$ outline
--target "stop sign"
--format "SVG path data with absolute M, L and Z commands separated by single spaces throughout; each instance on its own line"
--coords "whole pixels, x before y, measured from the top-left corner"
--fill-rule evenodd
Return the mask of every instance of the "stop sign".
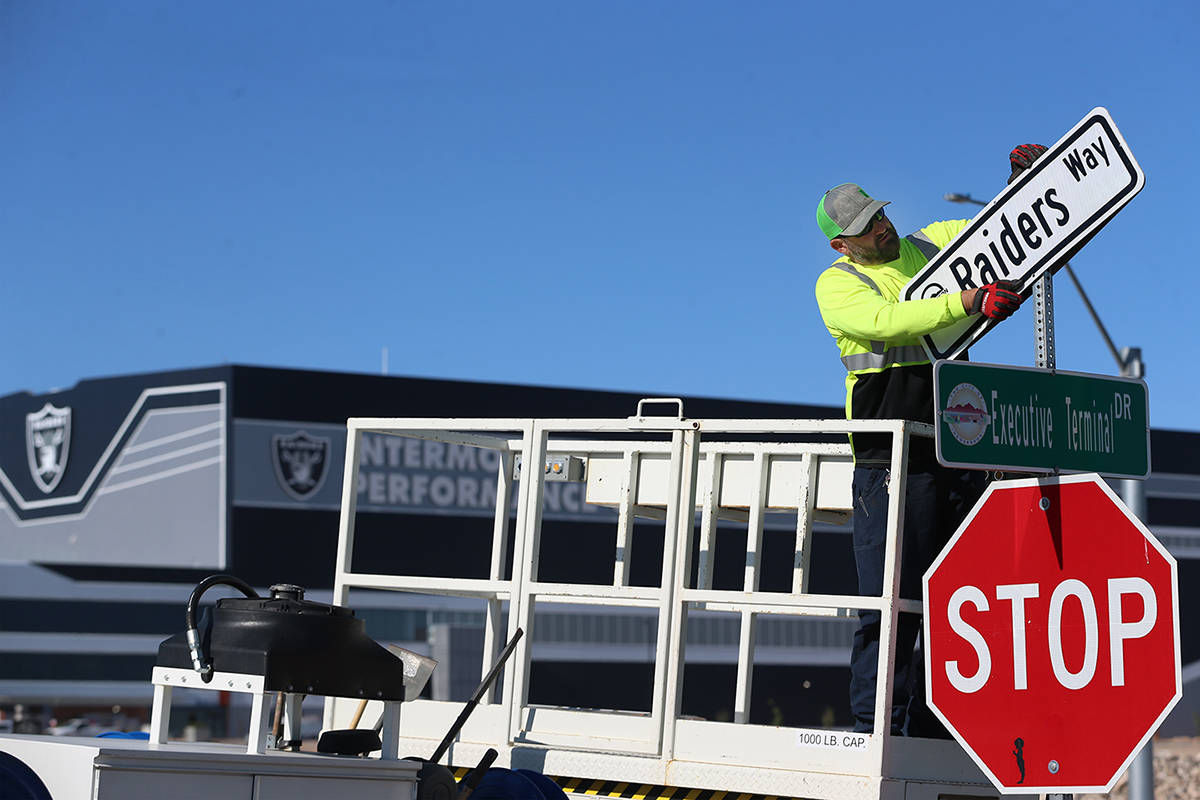
M 930 705 L 1002 793 L 1107 792 L 1181 696 L 1177 577 L 1175 560 L 1097 475 L 994 482 L 924 576 L 926 686 Z

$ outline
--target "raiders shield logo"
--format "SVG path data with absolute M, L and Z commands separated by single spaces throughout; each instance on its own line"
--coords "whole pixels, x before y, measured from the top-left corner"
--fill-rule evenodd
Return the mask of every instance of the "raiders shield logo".
M 330 439 L 322 437 L 313 437 L 303 430 L 290 435 L 274 435 L 273 440 L 273 464 L 279 484 L 286 493 L 297 500 L 305 500 L 311 496 L 323 485 L 327 472 L 327 459 L 330 447 Z
M 28 461 L 33 479 L 43 493 L 51 493 L 59 483 L 65 471 L 69 450 L 71 427 L 71 408 L 56 408 L 47 402 L 38 412 L 26 414 L 26 440 Z

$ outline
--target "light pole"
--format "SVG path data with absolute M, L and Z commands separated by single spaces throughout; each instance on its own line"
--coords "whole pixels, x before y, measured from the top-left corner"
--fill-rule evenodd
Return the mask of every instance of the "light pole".
M 1122 377 L 1140 379 L 1144 377 L 1145 370 L 1140 347 L 1127 347 L 1118 351 L 1069 263 L 1065 262 L 1063 266 L 1079 294 L 1117 364 Z M 1035 309 L 1038 341 L 1038 366 L 1054 370 L 1053 333 L 1053 309 L 1050 276 L 1048 272 L 1037 284 L 1037 305 Z M 1129 766 L 1129 800 L 1154 800 L 1153 748 L 1152 739 L 1148 741 Z M 1135 479 L 1121 479 L 1121 496 L 1131 512 L 1141 520 L 1146 521 L 1146 501 L 1144 481 Z M 944 199 L 951 202 L 985 206 L 986 202 L 973 198 L 969 194 L 945 193 Z

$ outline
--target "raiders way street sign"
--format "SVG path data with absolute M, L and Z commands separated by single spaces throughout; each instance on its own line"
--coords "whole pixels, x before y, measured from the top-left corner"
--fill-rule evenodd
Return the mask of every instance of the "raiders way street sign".
M 1145 177 L 1105 108 L 1096 108 L 1037 160 L 1030 169 L 995 198 L 903 288 L 902 300 L 927 298 L 972 288 L 999 280 L 1014 280 L 1025 290 L 1048 271 L 1059 267 L 1143 188 Z M 931 361 L 953 358 L 997 324 L 982 315 L 975 315 L 923 338 Z

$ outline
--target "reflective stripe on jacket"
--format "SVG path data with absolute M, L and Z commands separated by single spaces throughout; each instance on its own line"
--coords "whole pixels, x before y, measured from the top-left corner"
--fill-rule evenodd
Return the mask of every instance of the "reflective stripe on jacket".
M 823 321 L 836 343 L 847 374 L 846 414 L 849 419 L 906 419 L 932 423 L 932 370 L 920 338 L 925 334 L 952 324 L 968 316 L 956 290 L 931 298 L 899 302 L 900 293 L 909 280 L 968 223 L 965 219 L 934 223 L 901 240 L 899 258 L 883 265 L 860 265 L 844 256 L 824 271 L 817 280 L 816 295 Z M 854 438 L 855 457 L 860 463 L 890 460 L 890 443 L 888 435 L 860 435 Z

